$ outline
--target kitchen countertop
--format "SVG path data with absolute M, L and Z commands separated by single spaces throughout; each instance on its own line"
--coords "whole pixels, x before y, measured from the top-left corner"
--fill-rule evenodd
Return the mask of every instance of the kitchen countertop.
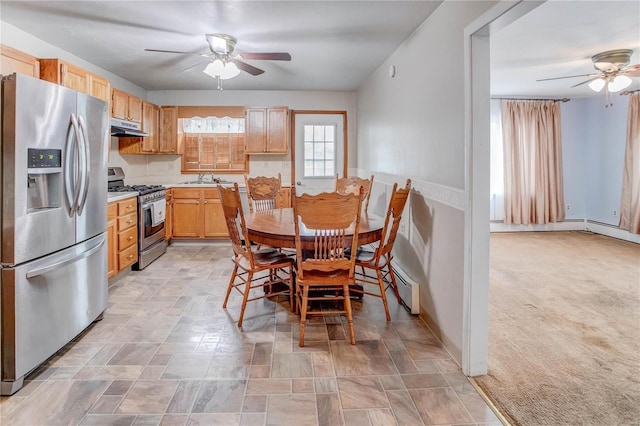
M 180 183 L 168 184 L 162 185 L 167 188 L 194 187 L 217 188 L 217 183 L 206 182 L 204 183 Z M 223 183 L 222 186 L 227 187 L 233 187 L 233 183 Z M 239 185 L 239 189 L 244 189 L 246 185 Z
M 140 193 L 133 191 L 129 192 L 108 192 L 108 202 L 112 202 L 119 201 L 132 197 L 137 197 Z

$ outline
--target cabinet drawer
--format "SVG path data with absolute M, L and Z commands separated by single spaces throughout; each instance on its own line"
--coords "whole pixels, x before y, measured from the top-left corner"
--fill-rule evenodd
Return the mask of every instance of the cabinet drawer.
M 118 207 L 117 203 L 109 203 L 108 206 L 108 220 L 110 220 L 116 218 L 117 214 Z
M 119 253 L 119 271 L 130 265 L 138 261 L 138 257 L 137 244 L 124 250 Z
M 208 188 L 203 190 L 204 192 L 204 198 L 207 199 L 217 199 L 219 198 L 219 194 L 217 188 Z
M 121 251 L 137 243 L 137 227 L 133 227 L 118 234 L 118 246 L 120 251 Z
M 118 202 L 118 215 L 122 216 L 123 215 L 131 213 L 136 212 L 137 206 L 137 202 L 136 198 L 132 197 L 133 198 L 126 199 L 122 201 Z
M 200 199 L 200 193 L 201 189 L 197 188 L 173 188 L 173 199 Z
M 128 229 L 135 226 L 136 225 L 137 215 L 136 213 L 131 213 L 131 214 L 119 217 L 118 220 L 118 232 Z

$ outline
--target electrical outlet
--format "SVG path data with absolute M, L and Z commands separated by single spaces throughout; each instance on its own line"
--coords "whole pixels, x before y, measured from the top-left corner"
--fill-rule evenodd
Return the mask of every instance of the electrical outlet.
M 617 211 L 615 210 L 613 210 L 613 216 L 617 216 Z
M 400 222 L 399 228 L 399 232 L 404 235 L 406 236 L 406 223 L 404 222 Z
M 570 210 L 570 206 L 568 203 L 566 206 L 566 210 Z

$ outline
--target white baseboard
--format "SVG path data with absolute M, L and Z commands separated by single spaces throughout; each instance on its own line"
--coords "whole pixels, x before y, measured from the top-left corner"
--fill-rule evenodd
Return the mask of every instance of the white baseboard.
M 522 232 L 561 231 L 575 231 L 586 230 L 586 224 L 584 219 L 571 219 L 561 222 L 542 224 L 516 225 L 510 224 L 506 224 L 502 222 L 490 222 L 490 232 Z
M 586 230 L 595 233 L 619 239 L 635 243 L 640 244 L 640 234 L 633 234 L 616 226 L 594 221 L 586 220 Z
M 546 224 L 514 225 L 505 224 L 502 222 L 490 222 L 490 232 L 496 233 L 509 232 L 533 232 L 556 231 L 587 231 L 638 244 L 640 244 L 640 235 L 631 233 L 614 225 L 604 223 L 585 219 L 571 219 L 561 222 L 552 223 Z

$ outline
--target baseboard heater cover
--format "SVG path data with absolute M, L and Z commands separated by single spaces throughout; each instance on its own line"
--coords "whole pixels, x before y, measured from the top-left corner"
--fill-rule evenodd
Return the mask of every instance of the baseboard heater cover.
M 412 314 L 420 314 L 419 293 L 419 284 L 409 276 L 403 268 L 396 262 L 392 260 L 392 266 L 398 287 L 398 291 L 404 304 Z

